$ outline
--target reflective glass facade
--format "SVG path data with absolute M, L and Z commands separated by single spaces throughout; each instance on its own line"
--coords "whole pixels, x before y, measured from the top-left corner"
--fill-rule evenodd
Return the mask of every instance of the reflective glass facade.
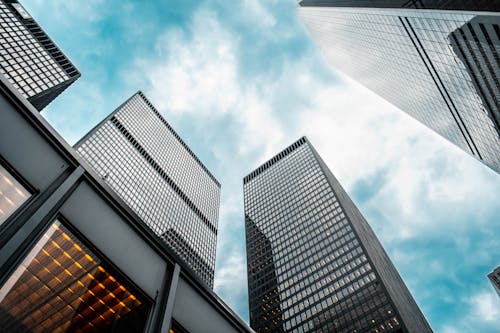
M 476 12 L 390 8 L 361 8 L 335 7 L 335 1 L 331 1 L 327 8 L 304 1 L 303 7 L 299 7 L 299 15 L 331 64 L 364 85 L 481 161 L 494 170 L 500 173 L 500 133 L 498 107 L 500 87 L 498 77 L 500 43 L 499 14 L 482 12 L 479 17 Z
M 219 183 L 181 139 L 141 92 L 133 96 L 93 130 L 76 145 L 78 152 L 116 192 L 144 221 L 156 234 L 164 239 L 199 275 L 209 286 L 213 287 L 220 188 Z
M 500 296 L 500 266 L 488 275 L 488 277 L 490 280 L 498 295 Z
M 56 221 L 48 229 L 0 290 L 0 331 L 12 333 L 73 332 L 110 332 L 139 333 L 144 331 L 151 305 L 151 301 L 142 296 L 135 288 L 127 284 L 118 276 L 94 253 L 88 248 L 60 222 Z
M 250 320 L 252 328 L 259 332 L 431 332 L 430 327 L 371 229 L 306 138 L 302 138 L 244 178 L 245 223 L 246 231 Z
M 16 1 L 0 0 L 0 71 L 21 94 L 26 98 L 40 111 L 81 75 L 79 72 L 43 31 L 21 5 Z
M 8 217 L 20 207 L 31 195 L 0 163 L 0 225 L 4 223 Z
M 495 11 L 500 11 L 500 4 L 498 1 L 484 0 L 302 0 L 298 2 L 303 6 L 321 6 L 344 7 L 359 7 L 382 8 L 403 8 L 426 9 L 462 10 Z

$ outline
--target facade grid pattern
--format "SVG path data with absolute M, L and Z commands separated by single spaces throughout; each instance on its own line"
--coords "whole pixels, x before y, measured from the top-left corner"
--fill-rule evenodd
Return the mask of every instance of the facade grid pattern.
M 496 110 L 488 105 L 478 89 L 467 65 L 453 47 L 453 35 L 478 17 L 475 12 L 384 8 L 317 7 L 308 5 L 299 9 L 299 14 L 314 39 L 320 46 L 327 60 L 336 68 L 344 72 L 462 149 L 495 170 L 500 173 L 500 138 Z M 480 15 L 487 18 L 490 24 L 483 24 L 486 34 L 479 44 L 485 52 L 481 58 L 469 57 L 483 69 L 488 81 L 494 84 L 498 79 L 498 15 Z M 490 67 L 479 63 L 482 59 L 490 60 Z M 468 32 L 467 41 L 474 41 L 478 39 Z M 498 86 L 491 85 L 494 96 L 498 91 Z
M 78 152 L 155 233 L 171 246 L 186 262 L 209 286 L 213 287 L 220 188 L 212 179 L 182 147 L 150 108 L 144 95 L 137 93 L 77 145 Z
M 169 176 L 215 226 L 218 218 L 218 212 L 220 192 L 220 186 L 209 173 L 190 153 L 181 142 L 161 120 L 158 115 L 153 111 L 146 98 L 139 93 L 122 106 L 113 116 L 125 125 L 128 131 L 144 148 L 155 160 Z
M 40 110 L 76 79 L 80 76 L 78 72 L 36 24 L 31 17 L 24 18 L 14 9 L 13 5 L 21 6 L 16 2 L 12 4 L 8 1 L 0 0 L 0 71 L 21 94 L 32 102 L 35 107 Z M 61 59 L 55 59 L 55 54 Z M 37 37 L 33 32 L 37 31 Z
M 258 332 L 404 332 L 405 327 L 366 252 L 363 247 L 350 219 L 343 208 L 323 169 L 306 139 L 302 138 L 289 148 L 245 178 L 244 188 L 250 318 L 251 326 Z

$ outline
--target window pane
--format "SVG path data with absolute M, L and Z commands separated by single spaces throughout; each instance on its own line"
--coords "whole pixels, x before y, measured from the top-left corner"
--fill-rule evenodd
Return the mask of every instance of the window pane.
M 0 164 L 0 225 L 18 208 L 30 197 L 30 193 Z
M 136 333 L 143 332 L 151 304 L 130 287 L 123 284 L 118 277 L 70 232 L 57 220 L 42 237 L 14 273 L 0 290 L 0 328 L 5 332 L 27 333 L 58 332 L 115 332 Z

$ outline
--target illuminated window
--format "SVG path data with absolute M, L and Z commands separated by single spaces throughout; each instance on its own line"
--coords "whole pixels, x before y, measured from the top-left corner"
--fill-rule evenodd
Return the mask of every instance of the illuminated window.
M 7 218 L 18 208 L 30 197 L 30 193 L 7 171 L 1 164 L 0 167 L 0 225 L 4 223 Z
M 138 333 L 143 332 L 151 304 L 133 288 L 125 283 L 90 250 L 85 246 L 67 229 L 57 220 L 49 228 L 5 284 L 0 290 L 0 326 L 4 332 L 34 333 L 51 332 L 111 332 Z

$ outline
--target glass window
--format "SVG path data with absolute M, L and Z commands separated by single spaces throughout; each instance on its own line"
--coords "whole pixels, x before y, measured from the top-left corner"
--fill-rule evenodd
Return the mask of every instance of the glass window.
M 30 193 L 7 171 L 1 164 L 0 167 L 0 225 L 4 223 L 7 218 L 18 208 L 30 197 Z
M 144 331 L 151 303 L 134 288 L 127 284 L 80 241 L 63 225 L 56 220 L 45 233 L 20 265 L 0 290 L 0 326 L 3 332 L 29 333 L 48 332 L 114 332 L 137 333 Z

